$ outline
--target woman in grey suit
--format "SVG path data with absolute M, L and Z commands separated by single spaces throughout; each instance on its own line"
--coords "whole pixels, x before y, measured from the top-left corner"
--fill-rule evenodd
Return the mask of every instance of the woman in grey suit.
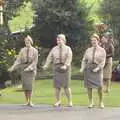
M 103 71 L 103 79 L 105 83 L 105 92 L 109 93 L 110 89 L 111 82 L 112 72 L 112 59 L 114 55 L 114 48 L 111 37 L 110 38 L 110 34 L 106 33 L 101 39 L 101 47 L 103 47 L 105 49 L 106 53 L 106 60 L 105 65 Z
M 87 107 L 91 108 L 93 107 L 93 103 L 92 90 L 93 88 L 97 88 L 98 89 L 99 103 L 100 107 L 103 108 L 104 108 L 103 99 L 103 68 L 105 64 L 106 57 L 106 53 L 104 49 L 104 48 L 101 47 L 97 44 L 99 44 L 99 40 L 100 40 L 98 35 L 94 34 L 91 39 L 91 41 L 92 47 L 88 48 L 85 53 L 82 61 L 80 72 L 84 72 L 84 82 L 85 86 L 87 89 L 89 102 L 89 106 Z
M 37 68 L 38 57 L 38 53 L 37 49 L 32 46 L 33 45 L 33 41 L 31 37 L 29 36 L 25 37 L 25 40 L 24 40 L 26 47 L 22 48 L 19 53 L 19 55 L 18 55 L 16 60 L 12 66 L 7 70 L 11 72 L 14 70 L 18 68 L 20 68 L 21 77 L 22 81 L 22 87 L 24 91 L 25 96 L 27 101 L 27 104 L 25 105 L 31 106 L 33 105 L 32 102 L 31 98 L 32 94 L 33 84 L 33 80 L 35 79 Z
M 47 69 L 50 63 L 53 62 L 53 71 L 54 85 L 56 96 L 57 102 L 53 105 L 55 106 L 59 106 L 61 103 L 61 89 L 63 86 L 66 95 L 68 99 L 68 106 L 72 106 L 72 99 L 71 90 L 69 84 L 70 86 L 71 73 L 71 69 L 72 55 L 72 51 L 70 47 L 66 45 L 65 46 L 66 40 L 65 35 L 63 34 L 59 34 L 57 37 L 57 44 L 50 52 L 47 58 L 45 65 L 43 67 L 44 70 Z

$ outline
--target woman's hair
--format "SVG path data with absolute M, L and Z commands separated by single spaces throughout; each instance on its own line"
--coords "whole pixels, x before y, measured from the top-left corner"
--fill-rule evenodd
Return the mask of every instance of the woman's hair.
M 26 40 L 30 41 L 31 45 L 33 45 L 33 41 L 31 37 L 32 36 L 27 35 L 25 38 L 25 40 Z
M 61 38 L 66 44 L 66 38 L 64 34 L 58 34 L 57 37 Z
M 100 41 L 100 39 L 99 34 L 98 36 L 95 32 L 91 37 L 92 38 L 90 39 L 95 38 L 98 40 L 96 41 Z

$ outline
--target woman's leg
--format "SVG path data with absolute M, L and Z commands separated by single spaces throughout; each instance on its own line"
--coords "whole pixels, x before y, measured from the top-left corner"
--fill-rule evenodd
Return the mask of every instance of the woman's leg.
M 68 106 L 70 106 L 71 108 L 72 104 L 72 99 L 71 88 L 64 88 L 65 94 L 68 100 Z
M 32 91 L 26 90 L 24 92 L 27 103 L 26 105 L 32 106 L 33 105 L 32 102 L 31 97 L 32 99 Z
M 103 99 L 103 88 L 101 87 L 99 88 L 98 89 L 99 102 L 101 108 L 104 108 Z
M 110 89 L 111 79 L 106 79 L 106 88 L 105 92 L 109 93 Z
M 55 106 L 59 106 L 61 103 L 61 88 L 55 88 L 55 94 L 57 102 L 53 105 Z
M 32 90 L 29 90 L 28 93 L 28 97 L 29 105 L 32 106 L 33 105 L 32 102 Z
M 25 90 L 24 93 L 26 100 L 27 103 L 26 104 L 27 106 L 29 102 L 27 90 Z
M 93 107 L 93 99 L 92 92 L 92 88 L 88 88 L 87 91 L 88 93 L 89 105 L 88 107 L 91 108 Z
M 0 96 L 2 96 L 1 90 L 0 92 Z
M 112 61 L 111 57 L 108 61 L 107 66 L 106 64 L 106 69 L 104 70 L 107 70 L 103 72 L 105 72 L 105 76 L 103 73 L 105 84 L 105 92 L 109 93 L 110 89 L 111 82 L 112 72 Z

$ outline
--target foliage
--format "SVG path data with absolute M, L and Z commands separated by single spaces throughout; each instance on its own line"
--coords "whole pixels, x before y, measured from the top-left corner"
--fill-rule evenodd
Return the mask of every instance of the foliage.
M 40 1 L 35 0 L 33 5 L 36 11 L 35 26 L 35 35 L 40 41 L 41 45 L 49 47 L 55 45 L 55 38 L 58 33 L 63 33 L 67 36 L 68 40 L 68 43 L 72 45 L 75 45 L 77 41 L 81 40 L 85 37 L 86 33 L 86 29 L 88 22 L 86 19 L 87 13 L 88 15 L 88 10 L 83 7 L 86 7 L 77 0 L 66 1 L 62 0 L 61 1 L 49 0 L 38 0 Z
M 92 6 L 91 10 L 90 11 L 89 17 L 93 19 L 94 19 L 94 23 L 97 23 L 101 21 L 101 16 L 99 16 L 98 11 L 100 11 L 100 7 L 102 2 L 104 1 L 102 0 L 82 0 L 87 3 L 86 4 L 88 7 L 91 6 Z
M 11 57 L 9 57 L 7 49 L 10 49 L 8 48 L 9 42 L 9 38 L 10 30 L 8 24 L 8 20 L 12 19 L 15 15 L 16 17 L 17 10 L 19 10 L 19 8 L 23 2 L 23 0 L 5 0 L 3 12 L 4 22 L 3 26 L 0 27 L 0 47 L 1 45 L 0 50 L 0 79 L 1 79 L 0 83 L 3 84 L 4 84 L 4 81 L 8 79 L 8 75 L 9 75 L 7 71 L 9 63 L 10 63 L 11 59 L 8 59 Z
M 21 6 L 20 7 L 18 12 L 17 10 L 17 16 L 16 16 L 11 20 L 9 20 L 9 25 L 12 32 L 13 33 L 17 31 L 21 32 L 22 31 L 26 29 L 26 28 L 29 29 L 32 27 L 33 23 L 34 11 L 32 9 L 32 5 L 30 1 L 30 0 L 27 2 L 23 2 L 25 3 Z
M 120 51 L 120 46 L 119 48 L 120 44 L 120 33 L 119 35 L 120 31 L 120 21 L 119 23 L 120 19 L 120 14 L 119 13 L 120 9 L 119 5 L 120 7 L 120 1 L 118 0 L 113 0 L 115 1 L 111 0 L 104 0 L 101 6 L 101 10 L 100 14 L 101 16 L 104 20 L 105 21 L 109 22 L 110 23 L 112 28 L 114 32 L 115 39 L 117 39 L 116 53 L 115 51 L 117 59 L 119 57 L 120 57 L 119 53 Z
M 25 0 L 5 0 L 4 9 L 4 25 L 7 26 L 8 26 L 8 20 L 12 19 L 15 15 L 16 16 L 17 11 L 20 6 L 21 6 L 24 1 Z
M 66 35 L 67 39 L 67 44 L 71 46 L 75 56 L 74 58 L 80 54 L 80 53 L 82 54 L 85 48 L 84 44 L 87 43 L 88 39 L 89 33 L 93 30 L 92 27 L 93 20 L 88 18 L 88 15 L 90 11 L 91 7 L 92 6 L 86 7 L 86 3 L 82 0 L 59 0 L 34 0 L 33 3 L 33 8 L 34 8 L 36 12 L 36 16 L 34 20 L 35 27 L 32 30 L 35 39 L 38 40 L 38 44 L 39 44 L 44 47 L 51 47 L 55 45 L 56 43 L 56 38 L 57 34 L 62 33 L 63 33 Z M 83 46 L 83 47 L 80 46 L 84 45 Z

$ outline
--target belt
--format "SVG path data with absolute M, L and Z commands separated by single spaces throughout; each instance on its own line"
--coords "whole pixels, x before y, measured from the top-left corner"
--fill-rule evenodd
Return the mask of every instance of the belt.
M 33 62 L 24 62 L 21 64 L 31 64 Z
M 55 63 L 55 65 L 61 64 L 65 64 L 63 63 Z

